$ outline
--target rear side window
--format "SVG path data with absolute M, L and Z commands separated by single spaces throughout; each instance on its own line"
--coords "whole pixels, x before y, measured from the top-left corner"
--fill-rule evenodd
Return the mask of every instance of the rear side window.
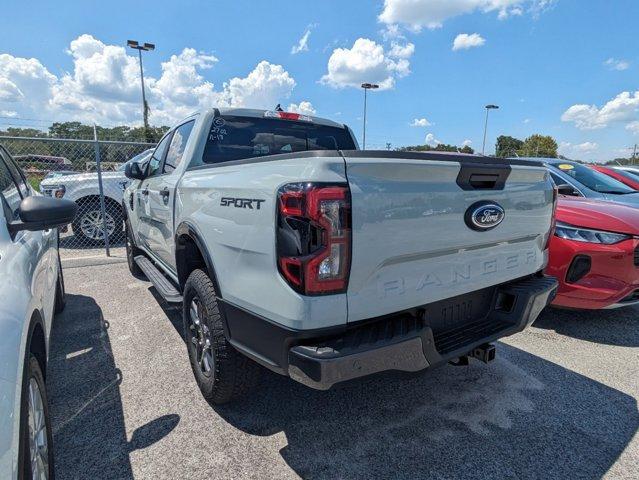
M 181 163 L 186 145 L 194 125 L 194 121 L 190 121 L 176 128 L 174 133 L 166 156 L 164 168 L 164 173 L 171 173 Z
M 352 150 L 356 148 L 353 139 L 347 129 L 343 128 L 319 125 L 309 122 L 304 122 L 267 118 L 256 118 L 229 116 L 222 116 L 214 119 L 206 142 L 201 164 L 212 164 L 258 157 L 312 150 Z
M 0 159 L 0 193 L 7 220 L 13 220 L 17 219 L 17 210 L 23 197 L 18 188 L 13 176 L 4 160 L 4 154 Z

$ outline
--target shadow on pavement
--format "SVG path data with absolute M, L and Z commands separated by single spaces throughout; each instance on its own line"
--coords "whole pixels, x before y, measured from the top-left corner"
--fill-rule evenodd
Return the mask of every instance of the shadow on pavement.
M 92 298 L 80 295 L 67 295 L 66 311 L 56 317 L 51 336 L 50 357 L 48 367 L 47 386 L 51 408 L 57 478 L 89 478 L 94 479 L 133 478 L 128 454 L 134 450 L 144 448 L 160 440 L 174 429 L 179 422 L 179 415 L 164 415 L 135 430 L 130 441 L 127 441 L 119 386 L 122 380 L 122 372 L 115 366 L 108 332 L 109 324 L 104 320 L 101 309 Z
M 265 370 L 261 385 L 243 401 L 211 408 L 234 427 L 251 435 L 269 436 L 284 432 L 288 444 L 280 450 L 281 456 L 300 477 L 310 479 L 413 478 L 578 478 L 599 479 L 611 468 L 639 429 L 639 414 L 636 398 L 561 366 L 506 344 L 499 343 L 497 360 L 488 366 L 473 361 L 469 367 L 446 366 L 413 374 L 391 372 L 338 385 L 326 392 L 315 391 L 284 377 Z M 182 331 L 181 309 L 169 306 L 150 288 L 176 330 Z M 577 323 L 576 316 L 571 331 L 577 338 L 595 338 L 595 322 Z M 622 340 L 601 324 L 598 340 L 616 344 Z M 629 332 L 631 324 L 621 320 L 618 325 L 630 339 L 628 344 L 636 345 L 638 331 Z M 612 314 L 606 321 L 614 325 Z M 568 314 L 565 323 L 573 322 Z
M 497 361 L 488 366 L 475 362 L 469 367 L 444 367 L 416 375 L 386 374 L 341 385 L 328 392 L 313 391 L 275 374 L 268 374 L 259 391 L 242 403 L 213 409 L 235 427 L 253 435 L 268 436 L 283 431 L 289 444 L 279 452 L 290 467 L 303 478 L 324 479 L 397 478 L 600 478 L 612 466 L 639 428 L 639 417 L 636 400 L 628 395 L 516 348 L 500 344 Z
M 635 307 L 631 306 L 623 308 L 608 310 L 583 311 L 551 308 L 546 308 L 534 323 L 535 327 L 554 331 L 559 334 L 597 343 L 627 347 L 639 347 L 639 310 Z

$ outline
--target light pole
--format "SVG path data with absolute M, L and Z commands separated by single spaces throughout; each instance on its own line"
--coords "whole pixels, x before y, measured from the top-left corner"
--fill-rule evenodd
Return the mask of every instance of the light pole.
M 489 110 L 494 109 L 499 109 L 499 105 L 489 104 L 485 106 L 486 112 L 485 121 L 485 125 L 483 138 L 482 151 L 482 155 L 484 155 L 485 150 L 485 146 L 487 130 L 488 114 Z
M 141 80 L 142 93 L 143 107 L 143 115 L 145 131 L 145 136 L 149 137 L 148 136 L 149 125 L 148 122 L 148 112 L 149 108 L 145 96 L 145 90 L 143 72 L 142 55 L 142 51 L 151 51 L 155 49 L 155 45 L 150 43 L 145 43 L 141 44 L 137 41 L 131 40 L 127 40 L 127 46 L 133 49 L 138 50 L 139 56 L 139 60 Z
M 362 83 L 360 87 L 364 89 L 364 107 L 363 130 L 363 150 L 367 149 L 366 148 L 366 126 L 367 104 L 367 91 L 370 89 L 378 89 L 380 85 L 369 83 Z

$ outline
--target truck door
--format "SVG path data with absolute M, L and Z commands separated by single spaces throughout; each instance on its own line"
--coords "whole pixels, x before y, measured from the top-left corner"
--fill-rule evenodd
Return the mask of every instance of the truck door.
M 162 164 L 172 137 L 174 131 L 170 131 L 161 139 L 151 157 L 147 168 L 146 177 L 140 184 L 136 194 L 137 209 L 139 221 L 137 231 L 139 239 L 142 245 L 152 250 L 154 244 L 152 236 L 152 217 L 149 197 L 150 193 L 150 187 L 155 187 L 162 172 Z
M 182 160 L 186 146 L 194 124 L 194 119 L 179 126 L 174 130 L 158 174 L 145 181 L 147 214 L 146 231 L 148 245 L 155 255 L 168 266 L 175 268 L 173 225 L 173 213 L 175 189 L 179 176 L 176 170 Z

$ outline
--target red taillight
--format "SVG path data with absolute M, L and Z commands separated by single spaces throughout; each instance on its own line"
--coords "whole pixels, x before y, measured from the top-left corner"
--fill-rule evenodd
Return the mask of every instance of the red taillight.
M 550 230 L 549 230 L 544 249 L 548 249 L 553 235 L 555 230 L 556 224 L 556 213 L 558 201 L 558 188 L 553 182 L 553 195 L 552 216 Z
M 289 184 L 281 188 L 278 193 L 278 211 L 277 248 L 279 270 L 290 286 L 300 293 L 308 295 L 315 295 L 346 292 L 350 267 L 351 223 L 350 194 L 347 186 L 339 185 L 305 184 Z
M 310 116 L 297 113 L 280 111 L 266 111 L 264 114 L 265 117 L 284 119 L 284 120 L 299 121 L 311 122 L 314 120 Z

